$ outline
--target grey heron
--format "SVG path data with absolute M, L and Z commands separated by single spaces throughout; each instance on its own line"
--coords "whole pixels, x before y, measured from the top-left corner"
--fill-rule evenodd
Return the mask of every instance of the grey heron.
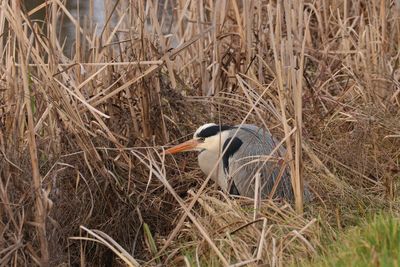
M 175 146 L 166 150 L 166 154 L 172 154 L 185 151 L 199 151 L 198 162 L 201 170 L 207 175 L 211 175 L 211 178 L 225 191 L 235 195 L 240 195 L 254 198 L 256 183 L 260 192 L 259 196 L 263 198 L 268 197 L 273 192 L 274 197 L 278 197 L 293 201 L 293 193 L 290 176 L 285 167 L 284 161 L 285 149 L 281 147 L 276 149 L 277 143 L 268 130 L 253 125 L 247 124 L 233 126 L 219 125 L 212 123 L 207 123 L 198 128 L 195 132 L 192 139 Z

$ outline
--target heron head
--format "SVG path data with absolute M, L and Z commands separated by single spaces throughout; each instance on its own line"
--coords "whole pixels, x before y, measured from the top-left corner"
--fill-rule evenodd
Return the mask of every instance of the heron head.
M 173 154 L 186 151 L 196 151 L 211 150 L 215 150 L 220 149 L 221 145 L 220 144 L 226 139 L 227 135 L 226 131 L 232 127 L 223 125 L 218 125 L 214 123 L 208 123 L 199 127 L 195 132 L 192 139 L 175 146 L 166 150 L 165 153 L 169 154 Z

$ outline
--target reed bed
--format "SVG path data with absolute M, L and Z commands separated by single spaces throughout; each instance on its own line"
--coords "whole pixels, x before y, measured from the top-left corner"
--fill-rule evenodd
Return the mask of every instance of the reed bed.
M 323 241 L 369 214 L 382 211 L 399 214 L 398 190 L 400 170 L 400 31 L 400 1 L 311 1 L 293 0 L 214 1 L 164 0 L 116 1 L 104 0 L 104 25 L 96 25 L 91 19 L 94 14 L 94 1 L 90 0 L 86 19 L 71 12 L 63 0 L 45 1 L 28 10 L 23 1 L 2 0 L 0 6 L 0 266 L 48 266 L 83 265 L 160 266 L 164 265 L 189 266 L 285 266 L 311 259 L 325 250 Z M 173 157 L 163 155 L 163 147 L 189 137 L 199 125 L 210 121 L 225 124 L 252 123 L 269 128 L 274 135 L 285 142 L 296 203 L 266 200 L 259 203 L 243 198 L 233 198 L 217 190 L 198 169 L 195 154 Z M 311 189 L 313 201 L 302 203 L 304 183 Z M 74 34 L 62 30 L 65 22 L 71 23 Z M 42 19 L 35 19 L 39 11 L 44 14 Z

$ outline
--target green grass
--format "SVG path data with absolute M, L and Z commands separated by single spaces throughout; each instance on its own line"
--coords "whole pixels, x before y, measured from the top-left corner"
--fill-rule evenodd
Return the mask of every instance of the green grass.
M 338 240 L 329 245 L 325 253 L 315 259 L 310 263 L 305 264 L 302 266 L 364 266 L 399 266 L 400 262 L 400 219 L 388 214 L 375 215 L 371 220 L 369 220 L 340 234 Z

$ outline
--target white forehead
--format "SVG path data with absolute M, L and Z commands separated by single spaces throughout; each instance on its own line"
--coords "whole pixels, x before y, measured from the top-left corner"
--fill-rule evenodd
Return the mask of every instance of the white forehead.
M 211 126 L 215 126 L 218 124 L 212 123 L 209 123 L 205 124 L 199 127 L 195 132 L 193 136 L 194 139 L 202 130 L 203 130 Z

